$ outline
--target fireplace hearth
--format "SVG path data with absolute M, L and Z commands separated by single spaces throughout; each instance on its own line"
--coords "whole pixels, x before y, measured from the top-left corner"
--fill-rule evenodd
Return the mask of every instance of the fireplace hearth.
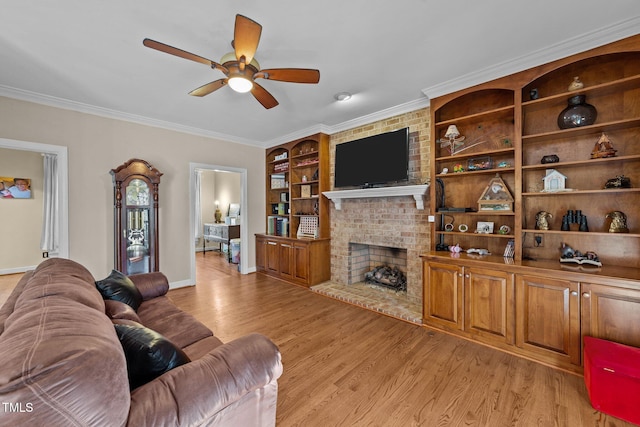
M 407 292 L 407 282 L 406 275 L 396 267 L 392 267 L 385 265 L 380 265 L 365 274 L 365 283 L 384 287 L 392 289 L 398 292 Z

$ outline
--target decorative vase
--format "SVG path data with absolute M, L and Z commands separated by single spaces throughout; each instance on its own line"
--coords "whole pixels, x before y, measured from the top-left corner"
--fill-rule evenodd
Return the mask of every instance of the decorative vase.
M 557 121 L 559 128 L 566 129 L 580 127 L 590 125 L 594 123 L 597 117 L 597 111 L 595 107 L 585 102 L 586 96 L 584 95 L 576 95 L 568 99 L 568 106 L 560 114 Z

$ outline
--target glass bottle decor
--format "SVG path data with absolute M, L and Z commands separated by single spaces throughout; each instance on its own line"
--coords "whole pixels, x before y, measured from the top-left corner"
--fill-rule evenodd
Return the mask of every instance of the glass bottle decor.
M 568 106 L 559 114 L 557 123 L 560 129 L 566 129 L 580 127 L 590 125 L 594 123 L 597 117 L 597 111 L 595 107 L 585 102 L 587 96 L 583 95 L 576 95 L 568 98 Z

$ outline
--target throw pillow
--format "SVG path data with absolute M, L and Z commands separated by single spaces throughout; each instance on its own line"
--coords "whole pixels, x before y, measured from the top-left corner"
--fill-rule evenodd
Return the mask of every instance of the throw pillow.
M 99 291 L 105 300 L 113 300 L 120 301 L 130 306 L 136 311 L 142 302 L 142 295 L 133 282 L 124 274 L 116 270 L 112 270 L 111 274 L 107 278 L 95 282 Z
M 190 362 L 188 356 L 179 348 L 161 334 L 133 321 L 123 320 L 113 320 L 115 329 L 124 351 L 126 360 L 129 380 L 131 390 L 141 386 L 174 368 Z
M 141 321 L 138 315 L 131 306 L 120 301 L 112 300 L 105 300 L 105 314 L 111 319 L 124 319 L 131 320 L 136 322 L 141 323 Z

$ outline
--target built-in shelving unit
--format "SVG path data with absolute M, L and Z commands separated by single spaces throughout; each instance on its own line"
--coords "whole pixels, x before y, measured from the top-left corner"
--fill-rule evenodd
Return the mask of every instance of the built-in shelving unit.
M 329 135 L 317 134 L 267 149 L 265 153 L 266 159 L 266 193 L 265 233 L 256 234 L 256 260 L 257 270 L 305 286 L 328 280 L 330 275 L 329 260 L 329 200 L 321 194 L 329 188 Z
M 424 254 L 423 323 L 570 371 L 582 372 L 582 337 L 587 335 L 640 347 L 640 334 L 634 326 L 640 319 L 640 77 L 640 34 L 605 46 L 431 100 L 431 175 L 440 185 L 430 185 L 430 207 L 435 216 L 432 230 L 432 251 Z M 497 172 L 514 198 L 512 212 L 470 212 Z M 594 124 L 561 130 L 558 117 L 575 95 L 582 95 L 598 111 Z M 559 262 L 563 243 L 585 254 L 594 251 L 603 266 Z M 456 125 L 465 139 L 451 154 L 443 141 L 449 125 Z M 613 146 L 616 155 L 607 157 L 591 156 L 604 133 Z M 631 188 L 605 188 L 606 183 L 619 175 L 630 179 Z M 494 221 L 494 234 L 472 233 L 479 221 Z M 587 218 L 586 229 L 573 221 L 562 221 L 569 210 Z M 612 212 L 624 212 L 627 228 L 610 226 Z M 468 171 L 468 162 L 479 157 L 486 161 L 472 164 L 489 164 L 488 169 Z M 550 214 L 548 230 L 535 220 L 541 211 Z M 564 187 L 543 186 L 550 176 L 559 179 Z M 513 241 L 514 257 L 503 257 L 505 245 Z M 487 248 L 492 255 L 463 252 L 469 248 Z M 464 249 L 458 254 L 440 250 L 458 244 Z M 569 86 L 576 76 L 585 86 L 576 90 Z M 510 230 L 502 235 L 495 235 L 501 223 Z M 542 159 L 555 156 L 558 162 L 542 164 Z M 468 225 L 467 233 L 458 230 L 459 223 Z

